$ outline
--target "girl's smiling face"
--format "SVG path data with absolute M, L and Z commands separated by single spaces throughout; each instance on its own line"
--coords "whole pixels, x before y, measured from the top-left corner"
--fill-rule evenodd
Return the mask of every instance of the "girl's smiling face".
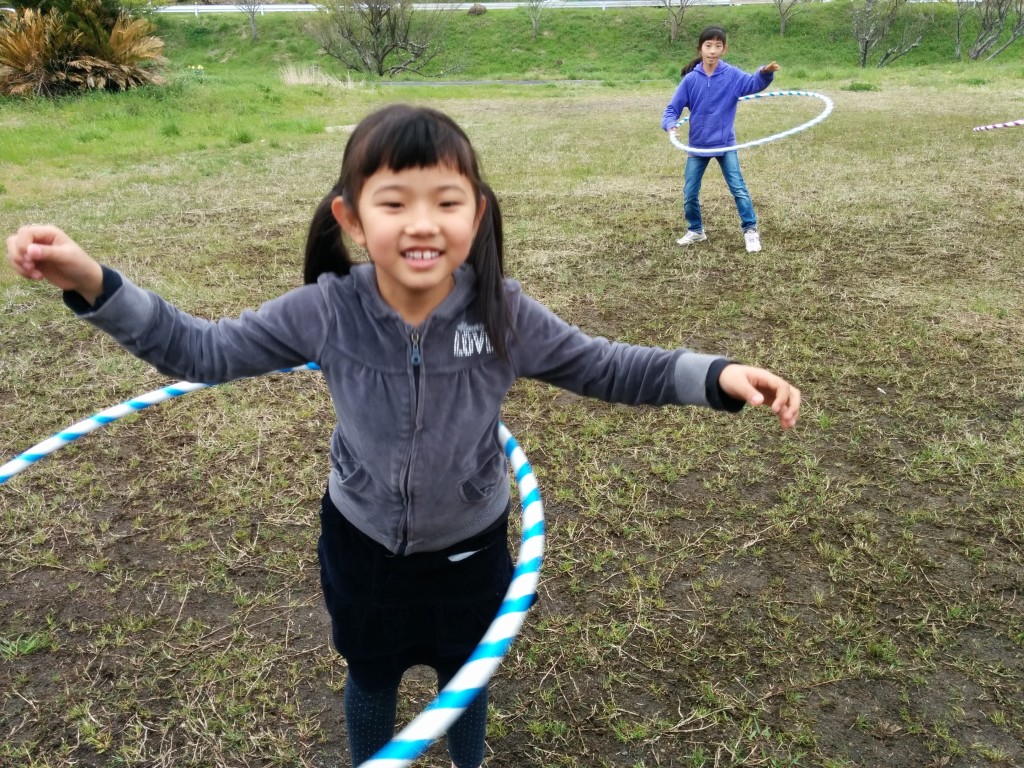
M 332 210 L 341 227 L 354 241 L 366 249 L 375 266 L 378 288 L 385 301 L 411 325 L 419 325 L 449 294 L 454 284 L 452 274 L 468 257 L 485 206 L 468 178 L 450 166 L 439 165 L 394 171 L 384 167 L 365 179 L 354 211 L 340 196 L 333 201 Z

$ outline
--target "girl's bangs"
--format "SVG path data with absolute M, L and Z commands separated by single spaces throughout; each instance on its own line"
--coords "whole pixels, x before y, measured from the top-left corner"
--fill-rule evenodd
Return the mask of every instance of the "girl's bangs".
M 383 168 L 396 172 L 411 168 L 449 167 L 467 177 L 476 187 L 479 177 L 476 161 L 468 139 L 454 123 L 439 119 L 423 110 L 397 110 L 377 125 L 367 138 L 363 160 L 362 175 L 364 179 Z
M 712 40 L 721 41 L 724 45 L 727 40 L 726 33 L 723 28 L 713 26 L 705 29 L 699 37 L 699 45 L 703 45 L 703 43 Z

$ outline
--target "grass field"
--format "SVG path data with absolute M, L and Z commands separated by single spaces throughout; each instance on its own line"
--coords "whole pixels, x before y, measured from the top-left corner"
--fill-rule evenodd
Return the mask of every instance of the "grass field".
M 445 87 L 286 86 L 272 73 L 226 67 L 199 80 L 179 59 L 173 85 L 165 90 L 0 107 L 0 232 L 32 220 L 59 223 L 100 259 L 197 315 L 235 314 L 300 283 L 301 245 L 312 208 L 335 179 L 348 128 L 374 107 L 396 98 L 440 107 L 456 117 L 474 140 L 506 215 L 509 272 L 533 295 L 588 332 L 632 342 L 713 351 L 777 370 L 803 389 L 806 404 L 797 430 L 783 434 L 763 410 L 732 417 L 701 410 L 610 407 L 529 382 L 518 383 L 502 415 L 534 464 L 546 503 L 549 547 L 538 602 L 492 687 L 489 766 L 562 768 L 760 766 L 1024 766 L 1024 421 L 1022 417 L 1024 128 L 974 135 L 970 127 L 1024 116 L 1020 74 L 1014 67 L 904 69 L 868 75 L 875 90 L 847 90 L 863 73 L 837 69 L 830 78 L 781 72 L 778 86 L 827 92 L 837 103 L 832 117 L 804 134 L 743 153 L 744 172 L 761 219 L 764 252 L 745 254 L 732 202 L 715 168 L 708 173 L 703 196 L 709 242 L 680 250 L 682 158 L 657 127 L 673 84 Z M 165 404 L 83 439 L 0 486 L 0 765 L 37 768 L 84 766 L 331 766 L 347 764 L 340 696 L 345 666 L 331 650 L 316 568 L 316 509 L 327 472 L 326 448 L 334 413 L 316 374 L 290 374 L 221 386 Z M 0 270 L 0 462 L 96 410 L 168 382 L 69 314 L 54 291 Z M 737 130 L 748 139 L 804 122 L 819 108 L 811 99 L 742 105 Z M 414 669 L 404 686 L 402 718 L 414 715 L 432 696 L 430 675 Z M 440 745 L 421 764 L 448 766 Z

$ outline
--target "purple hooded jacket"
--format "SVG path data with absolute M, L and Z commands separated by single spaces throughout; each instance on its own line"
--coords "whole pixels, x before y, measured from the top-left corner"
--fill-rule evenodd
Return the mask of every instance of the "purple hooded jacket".
M 762 91 L 774 80 L 774 73 L 764 72 L 762 67 L 753 74 L 749 74 L 720 60 L 712 75 L 707 75 L 700 63 L 682 79 L 672 99 L 663 113 L 662 128 L 667 131 L 678 121 L 684 109 L 689 109 L 690 115 L 687 145 L 697 148 L 713 148 L 731 146 L 736 143 L 734 123 L 739 98 Z

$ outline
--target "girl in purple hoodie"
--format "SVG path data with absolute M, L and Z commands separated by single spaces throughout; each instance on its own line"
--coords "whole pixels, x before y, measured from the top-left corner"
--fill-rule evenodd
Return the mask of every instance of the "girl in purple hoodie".
M 779 65 L 773 61 L 750 75 L 730 65 L 721 58 L 727 52 L 726 33 L 720 26 L 709 26 L 701 33 L 698 43 L 698 57 L 681 70 L 682 79 L 662 118 L 662 129 L 674 133 L 683 109 L 690 109 L 688 145 L 696 149 L 728 147 L 736 144 L 734 122 L 739 98 L 762 91 L 771 83 Z M 751 199 L 740 170 L 737 152 L 733 150 L 713 155 L 688 155 L 685 169 L 684 210 L 688 232 L 676 242 L 680 245 L 688 245 L 708 239 L 704 231 L 699 198 L 702 178 L 712 158 L 717 159 L 726 182 L 735 200 L 747 251 L 758 252 L 761 248 L 756 216 Z

